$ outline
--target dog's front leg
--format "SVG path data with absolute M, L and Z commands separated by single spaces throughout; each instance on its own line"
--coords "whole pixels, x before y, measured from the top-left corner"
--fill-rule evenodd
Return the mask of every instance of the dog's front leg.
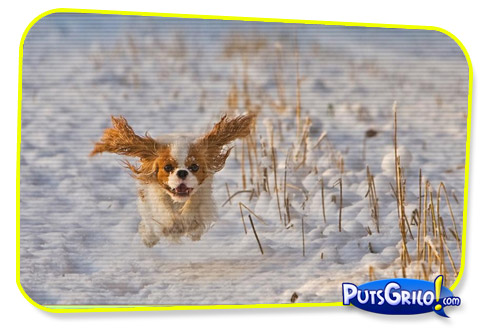
M 144 188 L 140 188 L 139 193 L 138 208 L 141 218 L 141 220 L 138 227 L 138 231 L 143 242 L 146 246 L 150 248 L 157 244 L 162 234 L 161 227 L 158 221 L 154 220 L 152 207 L 153 199 L 149 194 L 151 193 Z
M 141 220 L 138 227 L 138 231 L 144 244 L 148 247 L 150 248 L 157 244 L 160 239 L 160 236 L 155 233 L 152 226 L 148 224 L 149 223 L 145 220 Z

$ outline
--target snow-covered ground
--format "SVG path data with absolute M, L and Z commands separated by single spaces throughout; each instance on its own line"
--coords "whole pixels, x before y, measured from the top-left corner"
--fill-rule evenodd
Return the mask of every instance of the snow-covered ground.
M 212 304 L 289 303 L 294 292 L 299 296 L 296 302 L 340 302 L 341 282 L 363 283 L 372 278 L 400 277 L 400 233 L 396 201 L 390 183 L 395 187 L 393 153 L 393 100 L 398 102 L 398 142 L 406 179 L 406 211 L 409 219 L 419 204 L 419 168 L 436 190 L 441 180 L 446 185 L 459 236 L 462 232 L 468 79 L 468 67 L 462 51 L 449 37 L 434 31 L 196 20 L 145 17 L 61 14 L 44 17 L 29 32 L 24 47 L 23 72 L 20 213 L 21 284 L 29 296 L 39 304 Z M 143 245 L 137 233 L 136 184 L 114 154 L 88 158 L 94 142 L 110 124 L 110 115 L 124 115 L 137 133 L 156 135 L 177 132 L 204 132 L 229 108 L 227 101 L 234 82 L 238 90 L 239 112 L 246 112 L 244 100 L 244 61 L 246 57 L 247 92 L 253 107 L 260 109 L 257 124 L 257 154 L 270 153 L 257 159 L 268 172 L 270 189 L 250 198 L 250 193 L 240 193 L 222 207 L 228 197 L 226 184 L 232 194 L 242 189 L 241 141 L 231 155 L 224 170 L 215 177 L 215 195 L 220 218 L 198 243 L 186 239 L 177 244 L 164 240 L 150 250 Z M 296 148 L 301 157 L 296 131 L 296 63 L 301 77 L 302 123 L 311 118 L 305 163 L 288 158 L 286 189 L 290 204 L 290 223 L 285 227 L 284 180 L 286 156 Z M 373 224 L 367 191 L 366 164 L 374 176 L 379 204 L 379 234 Z M 253 219 L 265 254 L 261 253 L 245 212 L 247 234 L 242 223 L 238 202 L 246 205 L 264 220 Z M 279 217 L 270 152 L 271 132 L 274 136 L 281 212 Z M 459 270 L 462 253 L 448 230 L 446 244 Z M 445 198 L 441 197 L 441 214 L 447 229 L 452 225 Z M 416 251 L 417 225 L 410 226 L 415 240 L 408 239 L 408 249 L 412 256 Z M 342 176 L 342 231 L 338 231 L 340 196 L 337 181 Z M 272 106 L 281 102 L 278 86 L 284 87 L 285 112 L 281 113 Z M 408 275 L 415 277 L 417 267 L 408 267 Z M 448 260 L 449 283 L 455 279 Z M 337 163 L 341 155 L 344 162 L 342 175 Z M 368 129 L 374 136 L 364 141 Z

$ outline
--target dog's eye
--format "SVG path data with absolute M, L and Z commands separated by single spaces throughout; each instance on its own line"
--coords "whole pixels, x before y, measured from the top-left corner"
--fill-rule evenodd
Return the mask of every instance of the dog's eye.
M 164 170 L 169 173 L 172 171 L 173 171 L 174 167 L 171 165 L 169 164 L 164 166 Z
M 193 172 L 197 172 L 199 170 L 199 166 L 197 164 L 193 164 L 189 166 L 188 169 Z

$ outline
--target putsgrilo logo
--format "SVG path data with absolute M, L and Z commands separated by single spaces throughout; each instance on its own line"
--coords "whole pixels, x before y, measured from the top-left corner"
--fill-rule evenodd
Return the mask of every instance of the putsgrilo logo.
M 443 286 L 443 276 L 439 275 L 433 282 L 421 280 L 400 278 L 373 281 L 357 286 L 351 283 L 343 283 L 342 287 L 343 301 L 343 305 L 353 305 L 361 309 L 372 312 L 384 314 L 419 314 L 433 311 L 441 316 L 448 317 L 443 310 L 447 306 L 458 306 L 462 303 L 459 297 L 455 297 L 449 289 Z

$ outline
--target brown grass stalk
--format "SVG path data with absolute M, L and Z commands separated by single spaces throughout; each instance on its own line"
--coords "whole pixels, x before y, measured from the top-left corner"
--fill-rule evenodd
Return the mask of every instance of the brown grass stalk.
M 283 66 L 282 55 L 282 51 L 283 51 L 282 47 L 279 43 L 275 48 L 276 52 L 277 64 L 275 75 L 275 78 L 277 90 L 278 103 L 274 103 L 275 109 L 278 113 L 282 114 L 287 110 L 286 95 L 284 85 L 283 77 L 282 75 L 283 71 L 282 64 Z
M 230 192 L 229 188 L 228 183 L 225 183 L 225 185 L 227 193 L 228 198 L 227 202 L 228 201 L 231 206 L 232 204 L 230 196 Z
M 397 104 L 395 101 L 393 105 L 394 123 L 394 137 L 393 135 L 394 147 L 395 168 L 396 176 L 396 193 L 398 218 L 398 222 L 401 235 L 402 244 L 401 255 L 401 262 L 402 274 L 405 279 L 406 277 L 406 268 L 410 263 L 411 259 L 407 248 L 407 231 L 406 227 L 408 223 L 405 212 L 405 181 L 403 175 L 403 171 L 401 165 L 401 160 L 398 154 L 397 129 Z
M 324 180 L 322 176 L 321 181 L 321 189 L 322 207 L 322 211 L 324 223 L 326 226 L 327 222 L 326 215 L 325 202 L 324 185 Z
M 305 238 L 304 221 L 304 217 L 303 215 L 301 219 L 302 227 L 302 252 L 304 258 L 306 253 L 305 246 Z
M 239 206 L 244 208 L 248 210 L 250 213 L 251 214 L 255 217 L 262 223 L 266 225 L 267 224 L 263 218 L 258 215 L 252 210 L 247 206 L 241 202 L 239 202 Z
M 264 252 L 258 236 L 252 219 L 250 215 L 248 215 L 252 229 L 258 244 L 260 250 L 262 255 L 264 255 Z
M 234 194 L 230 196 L 228 191 L 228 199 L 220 206 L 223 207 L 227 204 L 225 203 L 231 202 L 231 198 L 232 199 L 237 195 L 243 193 L 253 193 L 253 190 L 241 190 L 234 193 Z
M 341 232 L 342 230 L 342 217 L 343 199 L 343 189 L 342 180 L 342 176 L 336 181 L 335 185 L 339 185 L 340 198 L 339 207 L 339 212 L 338 227 L 338 231 Z
M 439 188 L 438 192 L 440 192 L 441 188 L 444 190 L 447 206 L 449 210 L 453 225 L 454 231 L 453 236 L 455 236 L 458 246 L 459 250 L 461 251 L 461 239 L 458 234 L 458 230 L 456 224 L 456 223 L 453 212 L 450 202 L 449 197 L 447 192 L 446 187 L 443 182 L 441 182 Z
M 371 266 L 369 266 L 369 279 L 370 281 L 374 281 L 377 280 L 376 276 L 374 272 L 374 268 Z
M 285 224 L 283 220 L 280 202 L 279 195 L 279 190 L 277 178 L 277 162 L 275 149 L 274 144 L 274 138 L 273 131 L 271 131 L 271 152 L 273 165 L 274 183 L 274 189 L 276 197 L 278 211 L 281 224 Z
M 377 233 L 381 232 L 380 231 L 379 226 L 379 208 L 378 199 L 375 186 L 374 177 L 370 172 L 368 165 L 366 168 L 368 185 L 368 191 L 366 194 L 367 197 L 368 195 L 371 212 L 371 217 L 374 225 L 375 225 Z
M 242 207 L 240 204 L 239 206 L 241 217 L 242 222 L 245 234 L 247 234 L 247 230 L 246 225 L 244 219 Z
M 295 55 L 296 57 L 296 111 L 295 109 L 296 117 L 296 134 L 298 139 L 300 138 L 302 125 L 301 122 L 301 83 L 299 67 L 299 57 L 298 46 L 296 45 Z

